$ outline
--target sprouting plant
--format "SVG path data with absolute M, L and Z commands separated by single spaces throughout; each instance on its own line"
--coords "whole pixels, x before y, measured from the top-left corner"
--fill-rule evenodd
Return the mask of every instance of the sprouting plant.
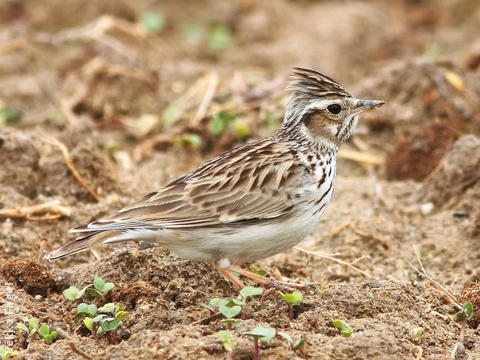
M 37 318 L 33 317 L 29 319 L 28 324 L 28 328 L 25 324 L 21 323 L 17 323 L 17 328 L 26 332 L 30 335 L 28 336 L 31 337 L 37 332 L 39 326 L 39 322 Z
M 224 349 L 227 351 L 227 359 L 233 359 L 233 351 L 235 344 L 235 339 L 233 335 L 230 331 L 220 331 L 218 335 L 223 344 Z
M 303 301 L 303 295 L 300 291 L 295 291 L 290 294 L 285 294 L 281 291 L 277 291 L 277 295 L 278 293 L 282 299 L 287 303 L 289 311 L 289 318 L 292 319 L 294 315 L 293 306 L 301 304 Z
M 0 358 L 1 360 L 5 360 L 9 358 L 15 354 L 15 352 L 14 350 L 0 345 Z
M 463 323 L 465 322 L 473 316 L 473 305 L 471 302 L 467 302 L 462 305 L 462 309 L 455 314 L 455 319 L 454 317 L 455 322 L 459 323 Z
M 83 297 L 86 291 L 90 295 L 94 297 L 98 297 L 102 299 L 105 298 L 103 294 L 114 288 L 114 284 L 110 282 L 106 283 L 102 278 L 97 277 L 94 280 L 93 284 L 90 284 L 79 290 L 76 286 L 71 286 L 63 292 L 64 296 L 69 300 L 74 301 L 79 299 Z
M 469 319 L 473 316 L 474 309 L 473 308 L 473 304 L 470 302 L 466 302 L 461 306 L 461 310 L 456 313 L 454 318 L 455 322 L 460 323 L 461 325 L 460 341 L 463 341 L 464 334 L 467 321 Z
M 306 340 L 303 338 L 297 341 L 294 341 L 292 337 L 287 333 L 283 332 L 277 332 L 277 336 L 278 335 L 286 340 L 290 343 L 291 347 L 294 352 L 299 349 L 305 344 Z
M 255 266 L 251 265 L 250 267 L 250 271 L 254 273 L 262 276 L 266 276 L 267 275 L 267 271 L 263 269 L 257 269 Z
M 245 302 L 235 299 L 214 298 L 210 301 L 210 305 L 217 309 L 224 316 L 229 319 L 234 317 L 238 315 L 242 310 L 242 306 L 247 304 Z
M 50 331 L 50 329 L 48 325 L 42 324 L 38 329 L 38 334 L 44 338 L 45 342 L 45 343 L 49 344 L 53 342 L 57 337 L 58 335 L 56 331 Z
M 255 351 L 254 360 L 259 360 L 260 358 L 260 350 L 259 341 L 266 342 L 267 342 L 274 338 L 276 334 L 276 330 L 273 328 L 257 327 L 252 330 L 252 331 L 245 332 L 242 334 L 251 336 L 254 340 L 255 346 Z
M 24 331 L 28 333 L 29 339 L 36 333 L 43 337 L 46 343 L 49 344 L 53 342 L 57 337 L 57 331 L 50 331 L 49 325 L 43 324 L 39 326 L 39 322 L 37 318 L 31 317 L 28 322 L 28 327 L 22 323 L 17 323 L 17 328 Z
M 341 330 L 341 332 L 342 336 L 346 337 L 350 337 L 353 334 L 354 330 L 345 322 L 341 320 L 337 319 L 338 320 L 332 320 L 335 327 Z
M 225 130 L 232 127 L 237 117 L 237 115 L 222 111 L 217 114 L 211 119 L 210 124 L 210 132 L 214 135 L 218 135 L 222 134 Z
M 223 319 L 220 321 L 228 326 L 226 327 L 230 330 L 232 329 L 233 325 L 239 323 L 243 321 L 241 319 L 227 318 L 228 319 Z
M 123 321 L 129 314 L 129 312 L 125 311 L 125 307 L 122 305 L 112 303 L 108 303 L 99 308 L 93 307 L 90 305 L 86 307 L 84 306 L 76 310 L 80 313 L 76 316 L 83 314 L 83 315 L 87 314 L 91 316 L 80 316 L 79 319 L 83 319 L 83 322 L 86 328 L 91 332 L 94 337 L 103 333 L 113 332 L 119 328 Z M 97 316 L 93 317 L 97 313 L 97 309 L 99 314 Z
M 411 340 L 416 341 L 420 340 L 423 334 L 423 329 L 419 327 L 412 328 L 414 329 L 409 330 L 409 336 Z
M 224 50 L 230 47 L 232 41 L 230 29 L 224 25 L 216 25 L 212 30 L 210 36 L 210 42 L 209 40 L 210 49 L 216 51 L 220 50 Z
M 239 291 L 241 292 L 239 292 L 242 297 L 243 302 L 246 302 L 247 298 L 251 296 L 255 296 L 263 294 L 263 289 L 249 286 L 245 286 L 244 288 Z

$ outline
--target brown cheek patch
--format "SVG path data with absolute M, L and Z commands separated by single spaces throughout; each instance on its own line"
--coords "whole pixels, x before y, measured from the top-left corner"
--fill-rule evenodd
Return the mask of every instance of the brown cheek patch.
M 303 121 L 308 130 L 313 136 L 318 137 L 324 138 L 333 143 L 337 142 L 334 136 L 329 128 L 332 125 L 337 125 L 337 121 L 332 119 L 326 114 L 324 110 L 319 110 L 321 111 L 316 111 L 310 114 L 306 114 Z

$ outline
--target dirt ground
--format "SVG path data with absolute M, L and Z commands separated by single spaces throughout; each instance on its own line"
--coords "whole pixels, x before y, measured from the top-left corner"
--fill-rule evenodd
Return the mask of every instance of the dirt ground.
M 314 233 L 297 248 L 253 265 L 296 282 L 311 281 L 318 285 L 304 292 L 304 302 L 296 306 L 291 320 L 286 303 L 273 291 L 248 299 L 241 320 L 231 331 L 235 338 L 234 359 L 253 359 L 254 341 L 243 333 L 259 326 L 274 328 L 306 343 L 295 352 L 280 336 L 260 345 L 262 359 L 480 359 L 480 33 L 480 2 L 467 0 L 381 1 L 215 1 L 211 0 L 147 1 L 14 0 L 0 3 L 0 343 L 15 349 L 14 359 L 221 359 L 229 357 L 217 334 L 228 327 L 205 307 L 213 297 L 237 298 L 239 293 L 208 264 L 177 259 L 165 249 L 144 244 L 100 248 L 54 262 L 45 261 L 45 254 L 72 239 L 67 230 L 109 213 L 195 168 L 206 160 L 241 143 L 273 134 L 281 124 L 286 96 L 284 85 L 293 65 L 311 67 L 334 77 L 356 96 L 384 100 L 387 105 L 364 116 L 356 132 L 340 152 L 335 196 Z M 70 284 L 82 288 L 98 276 L 116 285 L 103 302 L 123 303 L 129 313 L 114 340 L 101 335 L 96 339 L 75 318 L 76 305 L 61 294 Z M 29 340 L 15 325 L 33 316 L 59 332 L 58 340 L 49 345 L 36 335 Z M 462 327 L 453 320 L 457 310 L 454 303 L 473 302 L 475 315 Z M 355 332 L 344 338 L 331 320 L 345 320 Z M 409 264 L 422 268 L 453 297 L 413 270 Z M 159 28 L 147 32 L 143 14 L 153 14 Z M 415 328 L 423 328 L 421 339 L 412 339 L 408 332 Z

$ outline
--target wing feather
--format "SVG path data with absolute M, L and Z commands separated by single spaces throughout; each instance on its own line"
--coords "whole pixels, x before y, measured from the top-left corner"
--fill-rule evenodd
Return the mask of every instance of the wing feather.
M 265 140 L 253 144 L 248 144 L 211 161 L 189 174 L 171 183 L 161 190 L 150 194 L 141 200 L 126 207 L 112 215 L 94 222 L 86 226 L 73 229 L 74 232 L 86 232 L 128 229 L 135 227 L 162 228 L 184 228 L 209 226 L 246 221 L 260 221 L 287 215 L 295 204 L 290 194 L 301 181 L 307 169 L 296 161 L 287 145 Z M 250 161 L 245 161 L 245 157 L 250 157 Z

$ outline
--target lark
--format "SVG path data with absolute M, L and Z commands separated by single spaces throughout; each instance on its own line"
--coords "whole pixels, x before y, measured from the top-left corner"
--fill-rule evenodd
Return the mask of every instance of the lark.
M 81 234 L 77 239 L 50 253 L 49 260 L 58 259 L 87 250 L 93 246 L 135 240 L 154 242 L 171 250 L 179 257 L 211 263 L 238 288 L 243 288 L 243 283 L 229 271 L 234 271 L 267 285 L 279 285 L 273 280 L 244 270 L 240 265 L 269 257 L 285 251 L 299 243 L 312 232 L 327 208 L 334 191 L 336 172 L 336 155 L 339 148 L 351 135 L 362 112 L 382 106 L 383 101 L 356 99 L 338 83 L 329 77 L 311 69 L 295 67 L 287 88 L 290 92 L 283 124 L 277 133 L 267 138 L 245 144 L 207 162 L 198 168 L 115 213 L 85 225 L 73 228 L 69 232 Z

